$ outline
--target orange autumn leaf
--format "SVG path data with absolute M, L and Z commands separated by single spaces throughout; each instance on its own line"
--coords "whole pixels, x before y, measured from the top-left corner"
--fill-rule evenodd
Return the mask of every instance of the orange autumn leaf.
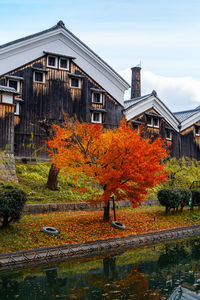
M 147 194 L 147 188 L 151 188 L 162 181 L 166 180 L 166 175 L 163 170 L 164 166 L 161 161 L 167 154 L 163 141 L 159 138 L 153 141 L 148 138 L 144 139 L 137 131 L 132 129 L 123 119 L 118 129 L 109 129 L 105 130 L 100 124 L 82 123 L 67 117 L 64 126 L 53 126 L 56 134 L 52 140 L 48 141 L 49 150 L 52 163 L 59 169 L 63 169 L 67 174 L 71 174 L 76 178 L 79 174 L 84 174 L 86 178 L 92 182 L 98 183 L 102 188 L 103 192 L 101 196 L 97 190 L 90 201 L 96 203 L 103 201 L 107 203 L 113 194 L 116 201 L 126 199 L 130 199 L 134 208 L 144 200 Z M 85 191 L 85 188 L 80 191 Z

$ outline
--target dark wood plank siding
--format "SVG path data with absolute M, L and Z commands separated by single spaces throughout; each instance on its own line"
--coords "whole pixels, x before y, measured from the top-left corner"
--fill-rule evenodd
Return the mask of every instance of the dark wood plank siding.
M 14 149 L 13 150 L 14 140 L 14 107 L 13 105 L 9 105 L 3 104 L 0 103 L 0 150 L 6 150 L 9 152 L 13 153 Z
M 192 125 L 181 133 L 181 156 L 186 156 L 195 158 L 198 160 L 200 160 L 200 137 L 195 135 L 195 125 Z
M 118 127 L 120 122 L 122 118 L 122 111 L 121 106 L 120 106 L 115 102 L 114 102 L 106 96 L 105 103 L 105 107 L 106 111 L 105 116 L 105 127 L 108 128 L 114 128 Z
M 6 75 L 13 75 L 23 77 L 24 79 L 21 85 L 21 96 L 24 102 L 20 103 L 20 116 L 15 119 L 15 155 L 19 157 L 30 157 L 34 151 L 39 149 L 42 151 L 38 151 L 38 156 L 47 157 L 47 153 L 42 150 L 42 146 L 45 150 L 45 145 L 44 141 L 46 138 L 45 134 L 39 126 L 39 121 L 45 119 L 45 118 L 53 123 L 62 123 L 64 117 L 63 113 L 67 113 L 71 116 L 76 116 L 80 121 L 91 122 L 91 116 L 92 108 L 96 108 L 92 101 L 92 92 L 91 88 L 100 89 L 100 90 L 104 89 L 99 85 L 76 65 L 72 60 L 70 63 L 70 71 L 53 68 L 48 68 L 46 65 L 46 57 L 44 56 Z M 103 103 L 98 108 L 105 110 L 103 113 L 103 122 L 105 127 L 117 127 L 122 117 L 122 112 L 123 108 L 112 96 L 105 92 L 103 95 Z M 33 67 L 45 69 L 47 71 L 45 77 L 45 83 L 40 83 L 34 82 L 33 76 L 34 72 Z M 72 88 L 70 85 L 70 74 L 81 75 L 81 88 Z M 6 84 L 6 76 L 1 79 L 1 84 Z

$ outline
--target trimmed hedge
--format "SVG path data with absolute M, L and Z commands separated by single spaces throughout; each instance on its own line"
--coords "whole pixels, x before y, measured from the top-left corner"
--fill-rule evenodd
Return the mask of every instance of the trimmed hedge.
M 190 190 L 182 188 L 178 188 L 174 189 L 163 189 L 158 192 L 158 199 L 161 205 L 166 207 L 166 214 L 172 208 L 177 211 L 180 206 L 182 212 L 183 208 L 183 207 L 189 204 L 189 201 L 191 197 L 191 193 Z
M 2 223 L 2 227 L 6 227 L 10 222 L 19 220 L 24 207 L 25 203 L 27 199 L 26 193 L 25 193 L 21 190 L 17 188 L 13 188 L 12 186 L 3 187 L 6 189 L 0 191 L 0 219 Z

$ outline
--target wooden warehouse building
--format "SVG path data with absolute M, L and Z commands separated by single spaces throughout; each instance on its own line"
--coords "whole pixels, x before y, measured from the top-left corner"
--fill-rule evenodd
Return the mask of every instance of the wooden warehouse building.
M 165 139 L 170 149 L 171 155 L 178 158 L 184 156 L 186 156 L 200 160 L 200 106 L 191 110 L 172 113 L 169 109 L 159 98 L 156 91 L 146 95 L 141 96 L 141 82 L 140 75 L 141 67 L 134 67 L 132 70 L 131 99 L 124 101 L 124 114 L 128 122 L 131 122 L 133 128 L 138 128 L 142 125 L 146 130 L 146 132 L 153 136 L 160 136 Z
M 39 124 L 41 120 L 46 120 L 50 123 L 63 123 L 64 113 L 77 117 L 81 121 L 103 124 L 104 128 L 114 128 L 118 126 L 123 114 L 135 129 L 142 124 L 151 135 L 164 137 L 171 150 L 171 155 L 178 157 L 187 156 L 200 159 L 200 106 L 192 110 L 172 113 L 160 99 L 155 91 L 147 95 L 141 96 L 140 66 L 132 68 L 131 96 L 129 100 L 124 101 L 124 93 L 130 87 L 128 83 L 102 59 L 65 27 L 64 22 L 60 21 L 55 26 L 43 31 L 8 43 L 0 46 L 0 149 L 5 149 L 17 157 L 24 158 L 30 157 L 35 150 L 41 150 L 37 154 L 41 157 L 47 157 L 44 147 L 47 136 Z
M 41 32 L 0 46 L 0 92 L 1 96 L 0 107 L 0 148 L 14 151 L 15 157 L 29 157 L 35 149 L 39 149 L 45 145 L 46 134 L 40 126 L 38 122 L 45 119 L 51 123 L 62 123 L 65 112 L 71 116 L 75 116 L 82 121 L 96 123 L 101 123 L 107 128 L 113 128 L 118 126 L 123 114 L 124 104 L 124 92 L 129 88 L 129 84 L 103 60 L 68 30 L 67 30 L 62 20 L 53 27 Z M 40 155 L 46 156 L 45 151 L 40 151 Z

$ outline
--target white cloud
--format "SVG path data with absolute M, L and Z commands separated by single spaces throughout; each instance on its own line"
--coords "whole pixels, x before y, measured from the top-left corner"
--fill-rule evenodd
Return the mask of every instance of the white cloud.
M 200 80 L 189 77 L 167 77 L 158 75 L 151 72 L 143 70 L 141 74 L 142 95 L 148 94 L 152 92 L 152 90 L 156 90 L 158 97 L 168 106 L 170 110 L 175 111 L 179 111 L 183 110 L 192 109 L 199 105 L 200 105 Z M 127 81 L 131 83 L 131 73 L 130 69 L 126 69 L 118 73 Z M 125 99 L 130 98 L 130 90 L 125 94 Z
M 119 47 L 119 45 L 126 45 L 126 47 L 145 47 L 158 49 L 159 48 L 178 48 L 182 49 L 189 48 L 195 48 L 200 47 L 200 42 L 196 38 L 196 32 L 186 31 L 181 31 L 173 32 L 173 36 L 171 32 L 160 32 L 157 28 L 156 32 L 152 31 L 150 32 L 152 33 L 140 31 L 108 31 L 83 32 L 82 30 L 79 34 L 83 40 L 87 41 L 90 45 L 99 46 L 115 46 Z

